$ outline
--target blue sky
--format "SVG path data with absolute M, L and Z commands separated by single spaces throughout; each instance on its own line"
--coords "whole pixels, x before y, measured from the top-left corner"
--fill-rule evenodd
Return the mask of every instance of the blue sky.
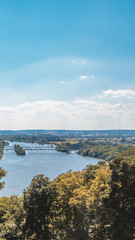
M 0 82 L 1 86 L 0 91 L 0 121 L 1 129 L 26 129 L 30 128 L 57 129 L 98 129 L 135 128 L 135 67 L 135 0 L 119 0 L 70 0 L 66 1 L 60 0 L 25 0 L 21 1 L 15 0 L 0 0 Z

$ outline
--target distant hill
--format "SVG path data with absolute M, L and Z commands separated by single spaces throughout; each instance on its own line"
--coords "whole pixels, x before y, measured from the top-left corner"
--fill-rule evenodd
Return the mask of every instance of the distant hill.
M 10 130 L 0 130 L 0 135 L 36 135 L 52 135 L 66 137 L 90 137 L 88 138 L 95 137 L 135 137 L 135 130 L 49 130 L 35 129 L 33 130 L 14 130 L 16 131 Z

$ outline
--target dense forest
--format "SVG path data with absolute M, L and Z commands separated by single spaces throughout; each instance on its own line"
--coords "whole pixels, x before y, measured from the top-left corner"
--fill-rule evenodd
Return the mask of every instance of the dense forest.
M 106 145 L 104 145 L 100 144 L 96 146 L 94 145 L 95 146 L 90 146 L 86 145 L 84 148 L 80 148 L 78 152 L 78 154 L 81 154 L 83 156 L 92 157 L 102 159 L 108 161 L 112 160 L 113 159 L 120 153 L 125 150 L 129 150 L 133 147 L 131 145 L 127 146 L 123 145 L 124 144 L 119 144 L 115 146 L 112 146 L 108 144 Z
M 77 153 L 83 156 L 96 158 L 101 159 L 108 161 L 112 160 L 113 159 L 120 153 L 125 150 L 131 150 L 133 145 L 127 145 L 119 143 L 119 141 L 111 141 L 108 139 L 102 140 L 96 140 L 94 139 L 93 141 L 89 140 L 81 140 L 75 143 L 70 143 L 64 142 L 59 144 L 56 148 L 57 150 L 61 152 L 65 152 L 69 153 L 70 150 L 77 150 Z
M 72 172 L 70 171 L 64 174 L 62 174 L 52 181 L 43 175 L 38 175 L 33 178 L 29 187 L 24 190 L 22 197 L 13 196 L 0 198 L 0 239 L 23 240 L 52 240 L 56 239 L 61 240 L 135 240 L 135 214 L 134 216 L 135 209 L 135 147 L 130 148 L 130 149 L 123 151 L 114 159 L 108 163 L 101 161 L 96 165 L 89 165 L 82 171 Z
M 2 139 L 13 142 L 21 142 L 34 143 L 43 144 L 47 144 L 51 142 L 64 141 L 64 138 L 59 136 L 57 136 L 50 134 L 39 134 L 35 135 L 29 134 L 31 135 L 25 134 L 5 134 L 0 136 L 0 139 Z

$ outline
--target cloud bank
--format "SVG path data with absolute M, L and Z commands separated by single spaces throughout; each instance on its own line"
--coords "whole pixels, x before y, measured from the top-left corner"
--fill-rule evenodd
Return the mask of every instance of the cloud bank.
M 108 89 L 110 90 L 105 91 L 104 90 L 102 94 L 97 97 L 101 98 L 108 97 L 116 99 L 117 98 L 123 97 L 128 99 L 132 99 L 135 98 L 135 91 L 130 89 L 120 90 L 122 89 L 116 90 Z
M 14 107 L 0 106 L 0 123 L 1 129 L 116 129 L 120 127 L 122 128 L 135 129 L 135 103 L 133 98 L 135 94 L 135 91 L 131 90 L 116 90 L 118 91 L 111 90 L 103 91 L 103 93 L 99 95 L 103 97 L 108 97 L 107 101 L 102 101 L 98 97 L 86 99 L 80 99 L 68 102 L 64 101 L 56 101 L 51 99 L 38 101 L 25 102 Z M 123 101 L 118 101 L 120 96 L 131 99 L 127 102 Z M 117 102 L 113 103 L 111 101 L 113 97 L 117 98 Z

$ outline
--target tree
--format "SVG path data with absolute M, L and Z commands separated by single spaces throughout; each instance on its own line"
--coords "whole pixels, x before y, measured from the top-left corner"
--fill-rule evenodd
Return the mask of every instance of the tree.
M 79 240 L 83 239 L 83 240 L 87 239 L 87 232 L 84 228 L 84 223 L 83 219 L 84 215 L 82 215 L 82 213 L 77 210 L 76 206 L 71 205 L 70 202 L 71 198 L 73 198 L 73 194 L 74 190 L 80 188 L 84 181 L 83 178 L 83 173 L 79 172 L 72 172 L 70 171 L 66 173 L 61 175 L 57 178 L 56 177 L 55 182 L 58 194 L 57 196 L 55 208 L 56 209 L 55 214 L 53 218 L 53 224 L 57 233 L 57 236 L 61 239 L 65 240 L 63 239 L 69 240 L 67 239 L 73 240 L 77 239 Z
M 3 155 L 4 147 L 9 143 L 3 142 L 5 141 L 0 140 L 0 159 L 1 159 Z M 6 175 L 6 171 L 0 167 L 0 181 L 1 179 L 1 178 L 5 176 Z M 0 191 L 4 186 L 4 182 L 0 182 Z
M 49 231 L 49 222 L 50 216 L 49 218 L 53 192 L 52 192 L 51 188 L 51 183 L 48 178 L 43 175 L 38 175 L 33 178 L 31 183 L 29 187 L 24 191 L 24 209 L 26 213 L 26 222 L 25 226 L 24 231 L 28 239 L 29 239 L 30 235 L 34 237 L 31 239 L 36 239 L 40 240 L 49 239 L 50 232 Z
M 122 154 L 115 158 L 110 164 L 110 168 L 112 172 L 112 178 L 110 186 L 111 190 L 109 196 L 103 199 L 103 204 L 98 210 L 97 219 L 98 227 L 96 230 L 95 239 L 102 240 L 121 240 L 119 239 L 126 240 L 131 240 L 135 239 L 135 214 L 134 216 L 135 208 L 135 149 L 131 149 L 128 151 L 122 152 Z
M 0 167 L 0 179 L 6 175 L 6 171 Z M 4 186 L 4 182 L 0 182 L 0 191 Z
M 20 239 L 18 240 L 24 239 L 23 236 L 22 232 L 24 219 L 23 200 L 23 199 L 21 196 L 20 198 L 16 196 L 13 196 L 9 197 L 4 197 L 0 198 L 0 239 L 15 240 Z
M 94 230 L 97 226 L 97 211 L 98 209 L 102 204 L 103 199 L 109 195 L 110 191 L 111 171 L 108 165 L 104 162 L 100 162 L 95 166 L 89 165 L 85 171 L 84 169 L 84 174 L 85 184 L 79 188 L 75 190 L 74 190 L 72 199 L 70 199 L 70 204 L 76 206 L 77 210 L 82 213 L 83 218 L 84 222 L 84 228 L 87 232 L 87 240 L 90 239 L 96 239 L 94 235 Z

